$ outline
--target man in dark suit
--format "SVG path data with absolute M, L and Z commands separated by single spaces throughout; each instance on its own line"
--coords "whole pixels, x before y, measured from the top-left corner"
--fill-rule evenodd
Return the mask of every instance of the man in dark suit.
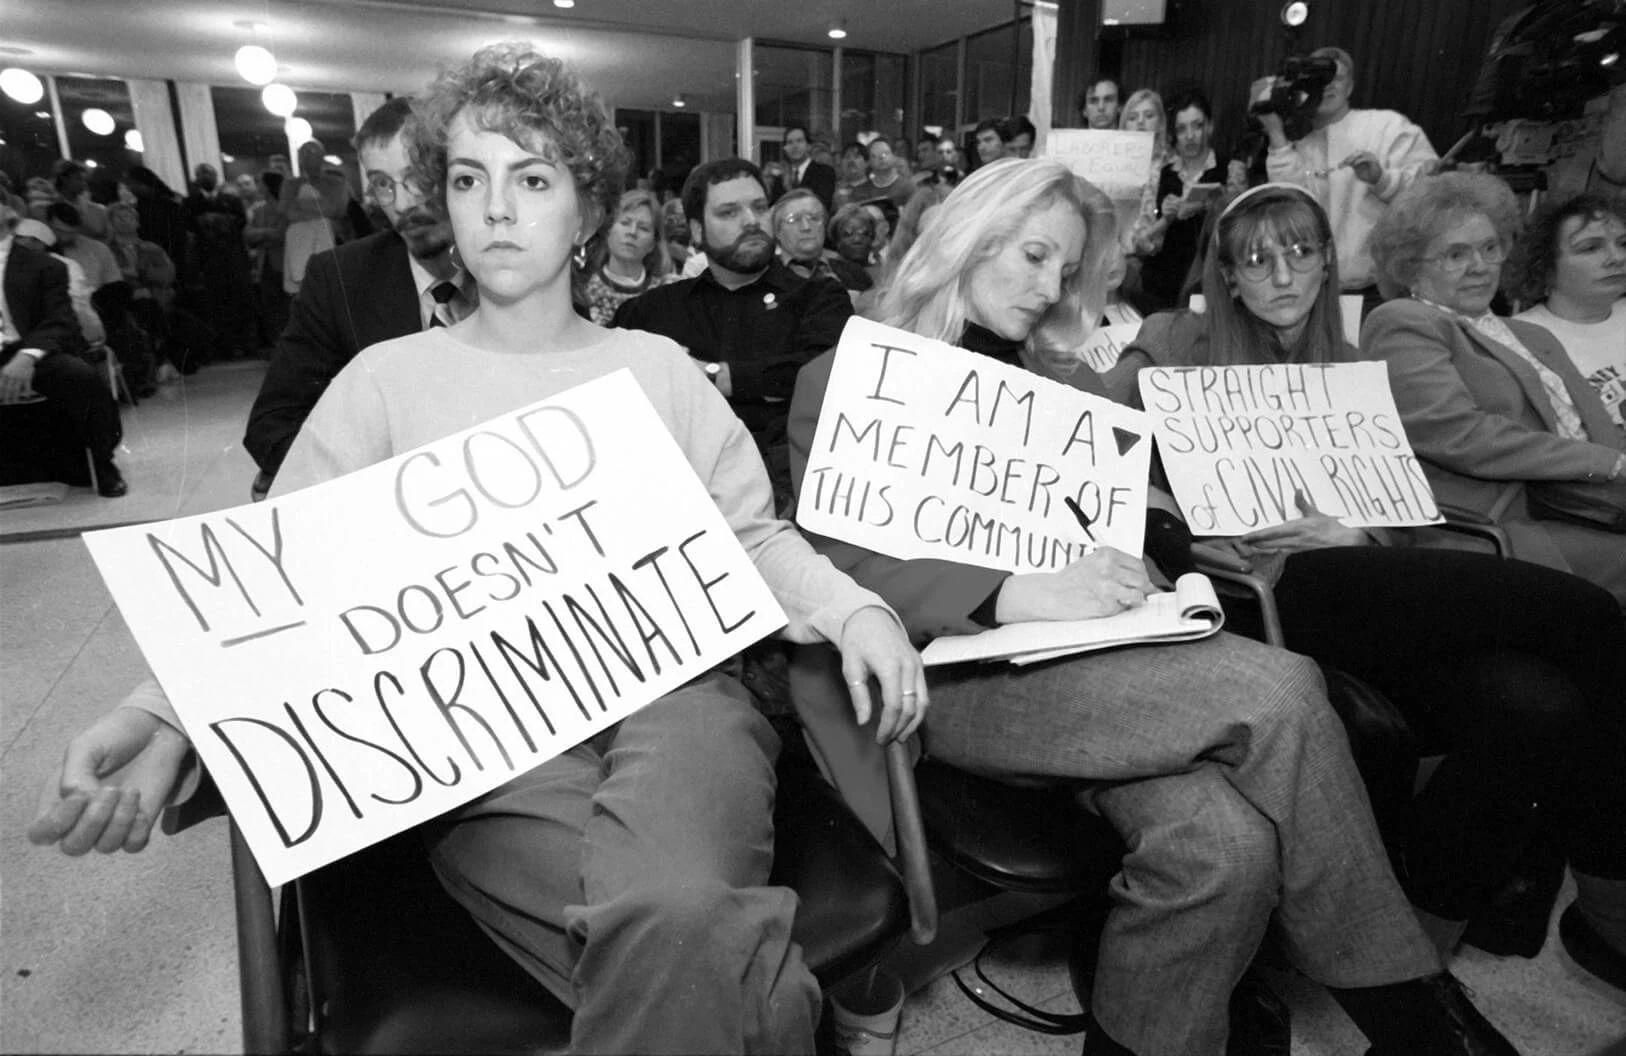
M 433 211 L 411 180 L 402 129 L 410 116 L 410 100 L 392 99 L 370 115 L 356 135 L 358 157 L 370 195 L 391 222 L 392 229 L 345 244 L 312 258 L 250 415 L 244 445 L 260 467 L 252 493 L 263 498 L 303 422 L 333 378 L 362 348 L 427 328 L 456 322 L 474 310 L 474 282 L 451 260 L 452 236 L 446 219 Z
M 807 127 L 799 125 L 791 125 L 786 128 L 782 146 L 785 162 L 771 165 L 767 189 L 772 203 L 791 190 L 805 188 L 813 192 L 823 205 L 827 213 L 832 212 L 832 200 L 837 181 L 835 169 L 811 160 L 811 145 Z
M 0 204 L 0 290 L 0 403 L 14 402 L 38 393 L 66 413 L 79 440 L 89 449 L 100 495 L 119 498 L 129 489 L 112 458 L 121 436 L 117 407 L 95 369 L 75 354 L 85 346 L 70 297 L 68 272 L 65 264 L 50 254 L 18 243 L 12 234 L 11 208 Z

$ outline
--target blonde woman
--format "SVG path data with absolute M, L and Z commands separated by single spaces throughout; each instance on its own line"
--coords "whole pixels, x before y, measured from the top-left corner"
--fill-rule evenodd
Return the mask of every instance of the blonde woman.
M 673 280 L 676 276 L 670 271 L 670 257 L 662 240 L 662 211 L 655 193 L 647 190 L 632 190 L 621 194 L 611 224 L 588 242 L 582 266 L 576 272 L 575 301 L 586 308 L 592 322 L 607 327 L 620 305 L 647 290 Z

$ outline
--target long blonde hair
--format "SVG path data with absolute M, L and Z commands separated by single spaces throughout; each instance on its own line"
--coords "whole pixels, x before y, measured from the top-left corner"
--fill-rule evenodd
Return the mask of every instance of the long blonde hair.
M 1105 282 L 1116 232 L 1115 210 L 1107 196 L 1054 159 L 1000 159 L 977 170 L 948 196 L 900 264 L 872 313 L 877 321 L 935 339 L 958 343 L 967 325 L 967 285 L 977 265 L 996 254 L 1030 216 L 1062 200 L 1075 206 L 1085 223 L 1086 237 L 1079 269 L 1063 282 L 1062 295 L 1030 332 L 1027 346 L 1050 367 L 1070 375 L 1080 362 L 1074 354 L 1100 317 L 1105 300 Z

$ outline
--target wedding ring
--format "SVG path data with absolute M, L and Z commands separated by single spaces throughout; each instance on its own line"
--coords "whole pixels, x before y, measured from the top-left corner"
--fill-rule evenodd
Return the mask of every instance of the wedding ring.
M 865 680 L 861 679 L 855 680 L 848 680 L 847 683 L 850 686 L 856 687 L 865 685 Z
M 903 691 L 900 695 L 905 698 L 917 697 L 918 693 L 915 691 Z

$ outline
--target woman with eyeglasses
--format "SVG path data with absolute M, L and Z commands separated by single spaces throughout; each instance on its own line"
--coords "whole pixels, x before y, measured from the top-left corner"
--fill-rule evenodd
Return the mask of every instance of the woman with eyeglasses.
M 1469 1004 L 1414 919 L 1388 865 L 1346 742 L 1314 665 L 1302 657 L 1223 633 L 1201 641 L 1096 652 L 1031 665 L 957 664 L 927 669 L 933 708 L 923 728 L 926 751 L 951 765 L 1012 782 L 1075 782 L 1127 842 L 1095 964 L 1085 1056 L 1282 1052 L 1288 1044 L 1247 1015 L 1228 1023 L 1228 1000 L 1272 922 L 1284 937 L 1288 957 L 1308 976 L 1324 984 L 1382 1054 L 1507 1056 L 1516 1050 Z M 1002 159 L 971 173 L 947 198 L 900 265 L 872 315 L 881 322 L 1098 394 L 1099 379 L 1071 353 L 1100 311 L 1117 223 L 1109 200 L 1054 159 Z M 1106 546 L 1055 572 L 1013 575 L 945 560 L 899 560 L 833 538 L 809 536 L 817 549 L 891 604 L 917 642 L 1022 621 L 1093 618 L 1140 606 L 1151 587 L 1144 562 Z M 828 352 L 801 369 L 789 417 L 793 472 L 800 487 L 835 356 Z
M 1626 607 L 1626 462 L 1626 438 L 1552 334 L 1537 325 L 1493 315 L 1489 306 L 1499 287 L 1503 263 L 1519 232 L 1520 212 L 1512 192 L 1501 180 L 1483 175 L 1452 173 L 1419 180 L 1396 198 L 1373 231 L 1370 247 L 1384 294 L 1401 297 L 1375 309 L 1362 327 L 1362 355 L 1387 362 L 1399 413 L 1439 501 L 1493 521 L 1505 531 L 1518 558 L 1569 571 L 1606 588 Z M 1442 545 L 1462 545 L 1452 537 L 1439 540 Z
M 1626 625 L 1608 592 L 1573 575 L 1492 555 L 1406 546 L 1414 531 L 1353 528 L 1301 501 L 1301 518 L 1236 539 L 1206 541 L 1273 582 L 1286 647 L 1369 682 L 1391 699 L 1419 729 L 1442 732 L 1448 752 L 1425 789 L 1411 803 L 1378 801 L 1380 815 L 1410 822 L 1388 835 L 1404 887 L 1442 953 L 1454 949 L 1470 919 L 1489 915 L 1492 899 L 1508 884 L 1539 824 L 1555 832 L 1579 882 L 1578 908 L 1566 912 L 1566 947 L 1595 949 L 1601 955 L 1577 961 L 1619 986 L 1626 973 L 1626 789 L 1626 740 L 1621 689 L 1626 686 Z M 1107 379 L 1116 397 L 1131 400 L 1134 376 L 1142 367 L 1349 362 L 1359 355 L 1340 335 L 1337 269 L 1329 220 L 1320 203 L 1297 186 L 1267 183 L 1236 198 L 1217 221 L 1201 272 L 1206 309 L 1151 316 Z M 1498 952 L 1511 952 L 1520 939 L 1482 924 L 1473 937 Z M 1232 613 L 1233 627 L 1249 617 Z

